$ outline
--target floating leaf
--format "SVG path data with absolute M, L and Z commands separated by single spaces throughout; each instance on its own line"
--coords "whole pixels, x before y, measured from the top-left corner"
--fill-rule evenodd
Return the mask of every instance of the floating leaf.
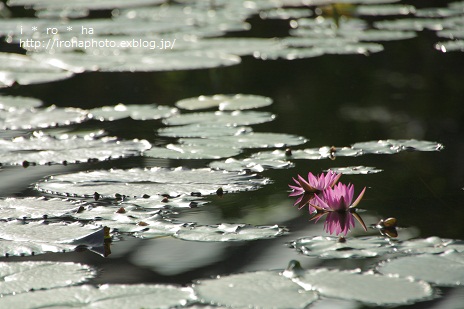
M 84 8 L 88 9 L 97 10 L 119 8 L 129 7 L 146 6 L 151 5 L 160 4 L 164 2 L 164 0 L 136 0 L 129 3 L 125 1 L 105 0 L 96 1 L 88 0 L 80 0 L 69 3 L 59 2 L 51 0 L 42 0 L 38 1 L 24 0 L 9 0 L 9 6 L 27 6 L 32 7 L 36 9 L 44 8 L 65 9 L 75 9 Z
M 180 143 L 205 147 L 216 147 L 221 146 L 221 147 L 244 148 L 259 148 L 282 147 L 299 145 L 307 142 L 307 139 L 300 136 L 278 133 L 270 133 L 252 132 L 250 133 L 231 136 L 213 137 L 201 139 L 202 138 L 183 138 L 179 139 Z
M 274 159 L 263 159 L 255 158 L 253 155 L 252 157 L 239 160 L 232 158 L 230 158 L 224 161 L 214 161 L 209 164 L 210 167 L 216 169 L 220 169 L 228 171 L 238 171 L 250 170 L 256 172 L 261 172 L 269 168 L 278 169 L 289 168 L 293 166 L 292 162 Z
M 23 85 L 48 82 L 65 79 L 71 77 L 72 73 L 61 69 L 52 65 L 36 61 L 30 57 L 22 55 L 9 53 L 0 53 L 0 87 L 11 86 L 16 83 Z
M 230 135 L 236 135 L 240 134 L 249 133 L 253 131 L 250 127 L 240 126 L 226 126 L 219 124 L 206 124 L 198 123 L 196 124 L 178 126 L 166 127 L 158 129 L 158 135 L 162 136 L 175 137 L 199 137 L 203 138 Z
M 2 298 L 9 294 L 15 294 L 29 292 L 30 290 L 49 289 L 68 286 L 78 284 L 86 281 L 96 275 L 96 271 L 85 265 L 75 263 L 57 262 L 46 262 L 28 261 L 26 262 L 0 262 L 0 275 L 3 280 L 0 283 L 0 289 Z M 19 298 L 27 299 L 27 296 L 22 295 Z
M 307 8 L 297 8 L 293 9 L 289 8 L 279 8 L 275 9 L 266 11 L 261 11 L 258 16 L 262 19 L 295 19 L 312 16 L 312 14 L 313 14 L 311 10 Z
M 187 208 L 198 207 L 202 205 L 207 203 L 207 201 L 203 200 L 202 197 L 189 196 L 171 197 L 167 198 L 167 197 L 160 198 L 158 195 L 153 197 L 139 198 L 127 201 L 122 203 L 121 205 L 125 205 L 128 204 L 147 209 L 166 209 Z
M 291 281 L 275 272 L 264 272 L 259 272 L 238 274 L 220 277 L 216 279 L 209 279 L 197 281 L 193 287 L 198 297 L 206 303 L 223 306 L 238 308 L 306 308 L 308 305 L 317 300 L 318 296 L 314 291 L 309 291 L 301 292 L 298 286 Z
M 442 144 L 434 142 L 426 141 L 422 141 L 413 139 L 407 140 L 384 140 L 365 142 L 356 143 L 351 146 L 354 149 L 359 149 L 362 153 L 367 154 L 390 154 L 397 153 L 401 151 L 438 151 L 443 149 L 444 147 Z
M 176 48 L 181 48 L 183 47 L 188 50 L 195 50 L 229 54 L 237 55 L 239 56 L 252 55 L 257 52 L 269 50 L 277 50 L 281 48 L 279 41 L 275 39 L 261 38 L 237 38 L 228 37 L 224 38 L 214 38 L 202 39 L 191 42 L 185 42 L 183 46 L 176 45 Z
M 77 223 L 70 224 L 60 223 L 52 223 L 46 224 L 41 222 L 8 221 L 10 222 L 0 222 L 0 254 L 5 255 L 32 255 L 47 252 L 56 252 L 73 250 L 78 246 L 97 247 L 102 246 L 104 242 L 104 231 L 96 226 L 90 225 L 83 226 Z
M 347 238 L 345 242 L 341 242 L 335 237 L 331 237 L 315 236 L 317 237 L 301 238 L 291 243 L 291 247 L 295 248 L 298 251 L 307 256 L 323 258 L 362 258 L 380 256 L 394 251 L 394 243 L 387 238 L 381 237 L 369 237 Z
M 54 194 L 66 195 L 68 194 L 89 197 L 93 197 L 96 190 L 102 196 L 114 198 L 116 194 L 131 196 L 156 195 L 167 194 L 171 196 L 198 194 L 204 195 L 215 194 L 218 188 L 222 187 L 225 192 L 233 192 L 257 189 L 261 186 L 267 184 L 269 180 L 265 178 L 259 178 L 254 175 L 247 175 L 229 172 L 217 171 L 205 168 L 191 170 L 180 168 L 171 169 L 155 167 L 150 169 L 143 169 L 135 168 L 127 170 L 114 169 L 107 171 L 95 171 L 53 176 L 36 184 L 36 189 Z
M 351 166 L 349 167 L 342 167 L 336 168 L 338 167 L 333 167 L 328 170 L 330 170 L 336 173 L 348 175 L 359 174 L 369 174 L 378 173 L 384 170 L 373 167 L 359 166 Z
M 0 109 L 6 110 L 10 112 L 12 112 L 18 110 L 27 109 L 41 106 L 42 105 L 42 101 L 38 99 L 28 97 L 12 96 L 0 96 Z
M 441 286 L 456 286 L 464 284 L 464 259 L 461 254 L 451 251 L 446 252 L 446 253 L 439 255 L 426 254 L 402 257 L 381 263 L 376 269 L 378 271 L 383 274 L 396 275 L 403 277 L 410 277 L 421 280 Z
M 323 49 L 310 47 L 311 48 L 287 48 L 278 50 L 274 50 L 264 51 L 254 53 L 254 57 L 264 60 L 273 60 L 281 58 L 282 59 L 288 60 L 303 59 L 316 57 L 324 55 L 325 53 Z
M 19 308 L 28 309 L 52 307 L 68 307 L 91 308 L 97 307 L 102 309 L 121 308 L 149 308 L 160 309 L 171 308 L 188 304 L 195 299 L 191 288 L 185 288 L 169 285 L 154 285 L 144 284 L 130 285 L 107 284 L 97 287 L 86 285 L 75 287 L 67 287 L 43 291 L 36 291 L 28 293 L 27 297 L 7 296 L 0 298 L 0 306 L 6 308 Z
M 148 72 L 163 71 L 186 70 L 210 68 L 235 65 L 240 63 L 241 59 L 237 56 L 233 55 L 204 52 L 191 51 L 187 52 L 173 52 L 166 53 L 156 53 L 156 55 L 146 55 L 122 53 L 118 55 L 105 55 L 95 54 L 73 53 L 37 54 L 32 55 L 34 58 L 42 63 L 49 63 L 61 68 L 77 73 L 88 71 L 115 72 Z
M 29 109 L 15 110 L 14 112 L 0 111 L 0 129 L 26 129 L 45 128 L 76 123 L 80 123 L 88 119 L 88 114 L 83 110 L 76 108 L 62 108 L 54 106 L 52 106 L 42 109 Z
M 355 9 L 356 14 L 360 15 L 375 16 L 380 16 L 401 15 L 405 15 L 414 14 L 416 11 L 415 7 L 411 5 L 397 4 L 391 4 L 389 5 L 384 4 L 380 5 L 358 5 Z
M 149 157 L 159 158 L 178 159 L 217 159 L 234 156 L 238 155 L 241 151 L 240 149 L 230 147 L 226 147 L 222 145 L 216 145 L 209 147 L 202 145 L 197 146 L 195 145 L 181 145 L 169 144 L 164 147 L 152 147 L 149 151 L 144 152 L 144 156 Z
M 398 30 L 402 30 L 421 31 L 425 29 L 432 30 L 441 30 L 447 27 L 450 27 L 454 25 L 454 22 L 444 19 L 422 18 L 406 18 L 408 19 L 403 19 L 382 21 L 374 22 L 374 27 L 379 29 Z
M 201 96 L 193 98 L 183 99 L 177 102 L 176 101 L 176 106 L 183 109 L 192 110 L 204 109 L 208 108 L 217 107 L 221 110 L 229 111 L 238 110 L 252 109 L 267 106 L 272 104 L 272 99 L 267 97 L 255 95 L 235 94 L 237 95 L 227 95 L 217 94 L 219 95 L 207 96 Z
M 41 164 L 56 163 L 73 163 L 97 159 L 98 160 L 107 160 L 113 158 L 118 158 L 139 155 L 152 146 L 145 140 L 120 141 L 113 137 L 105 137 L 98 139 L 91 139 L 84 137 L 75 137 L 64 139 L 59 139 L 39 133 L 29 138 L 23 137 L 15 138 L 11 140 L 0 140 L 0 151 L 2 164 L 21 165 L 25 162 Z
M 184 240 L 195 241 L 204 241 L 209 242 L 214 241 L 218 242 L 241 241 L 245 241 L 268 238 L 271 238 L 283 235 L 285 229 L 275 226 L 253 226 L 242 224 L 226 224 L 224 223 L 216 226 L 194 226 L 180 229 L 173 235 L 176 237 Z
M 94 118 L 103 121 L 111 121 L 128 117 L 130 117 L 135 120 L 148 120 L 159 119 L 169 117 L 177 113 L 177 109 L 172 107 L 164 106 L 160 106 L 155 104 L 147 105 L 125 105 L 121 103 L 114 106 L 106 106 L 98 108 L 91 109 L 89 112 Z
M 318 269 L 307 271 L 301 276 L 293 281 L 299 284 L 307 290 L 316 291 L 326 297 L 340 298 L 350 300 L 354 300 L 373 305 L 396 305 L 407 304 L 429 299 L 433 297 L 434 292 L 430 285 L 424 282 L 410 279 L 399 278 L 383 276 L 371 273 L 362 273 L 356 270 L 352 271 Z
M 163 120 L 164 123 L 168 125 L 181 125 L 202 123 L 212 125 L 236 126 L 258 124 L 273 121 L 276 116 L 268 112 L 246 111 L 223 112 L 219 111 L 217 112 L 207 112 L 183 114 L 177 115 Z
M 464 40 L 462 39 L 458 40 L 456 40 L 443 42 L 439 42 L 435 44 L 435 49 L 439 50 L 442 52 L 460 51 L 464 51 Z
M 8 220 L 15 219 L 43 219 L 45 216 L 49 219 L 68 215 L 78 210 L 85 203 L 55 198 L 53 199 L 46 199 L 42 197 L 38 198 L 34 197 L 27 197 L 25 198 L 8 198 L 0 200 L 0 218 Z

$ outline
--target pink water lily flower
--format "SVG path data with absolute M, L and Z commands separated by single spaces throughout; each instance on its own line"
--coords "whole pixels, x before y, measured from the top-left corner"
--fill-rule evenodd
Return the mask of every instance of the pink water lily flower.
M 315 176 L 310 172 L 308 174 L 308 180 L 305 180 L 302 176 L 298 175 L 296 179 L 294 177 L 293 179 L 296 185 L 288 184 L 292 191 L 288 196 L 299 196 L 294 205 L 301 209 L 307 204 L 309 205 L 309 211 L 311 212 L 315 211 L 315 208 L 311 206 L 311 202 L 314 198 L 315 195 L 319 195 L 328 188 L 332 188 L 337 182 L 340 178 L 341 174 L 334 173 L 333 171 L 328 171 L 327 174 L 322 173 L 322 174 Z
M 315 195 L 314 202 L 312 205 L 317 211 L 316 215 L 310 220 L 316 220 L 316 222 L 323 216 L 327 214 L 327 217 L 324 226 L 327 233 L 339 235 L 341 234 L 346 235 L 350 229 L 354 227 L 355 223 L 354 219 L 356 218 L 366 232 L 367 230 L 366 226 L 361 217 L 356 212 L 355 206 L 356 207 L 364 195 L 366 188 L 364 188 L 353 203 L 354 191 L 354 186 L 351 184 L 346 185 L 339 183 L 332 188 L 324 190 L 321 197 L 319 195 Z

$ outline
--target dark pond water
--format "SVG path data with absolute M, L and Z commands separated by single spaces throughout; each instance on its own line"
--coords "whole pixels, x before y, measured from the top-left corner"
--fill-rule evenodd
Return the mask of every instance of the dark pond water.
M 430 152 L 414 151 L 388 155 L 368 155 L 317 160 L 293 160 L 295 166 L 287 169 L 269 169 L 260 173 L 273 181 L 258 190 L 207 197 L 209 203 L 202 207 L 176 210 L 172 216 L 182 221 L 201 224 L 238 223 L 285 226 L 289 233 L 276 238 L 244 242 L 191 242 L 170 238 L 141 239 L 119 234 L 111 246 L 111 255 L 103 257 L 90 251 L 44 254 L 31 257 L 8 257 L 1 261 L 71 261 L 96 266 L 99 275 L 90 284 L 117 283 L 172 283 L 186 285 L 197 279 L 220 275 L 260 270 L 284 269 L 291 259 L 298 260 L 304 268 L 326 267 L 344 269 L 370 269 L 379 259 L 319 259 L 305 256 L 288 247 L 288 243 L 300 237 L 326 235 L 322 223 L 309 222 L 310 214 L 293 206 L 287 186 L 297 174 L 319 173 L 333 167 L 366 166 L 381 169 L 379 173 L 363 175 L 342 175 L 343 182 L 355 184 L 356 195 L 365 186 L 367 190 L 359 207 L 367 226 L 389 217 L 398 218 L 399 239 L 437 237 L 464 240 L 464 209 L 463 198 L 464 176 L 464 83 L 464 58 L 461 51 L 443 53 L 432 48 L 438 40 L 433 30 L 423 30 L 413 39 L 381 42 L 385 51 L 367 55 L 330 55 L 298 60 L 261 60 L 244 55 L 240 64 L 220 68 L 158 72 L 85 72 L 61 81 L 8 87 L 0 90 L 1 94 L 35 97 L 50 105 L 87 109 L 120 103 L 129 104 L 155 104 L 171 106 L 178 100 L 203 95 L 244 93 L 266 96 L 273 99 L 273 104 L 258 110 L 271 112 L 277 116 L 274 121 L 252 126 L 255 132 L 287 133 L 306 137 L 310 141 L 293 149 L 348 146 L 358 142 L 392 139 L 414 139 L 438 142 L 444 145 L 444 150 Z M 146 167 L 179 167 L 198 168 L 207 166 L 211 160 L 178 160 L 132 157 L 103 162 L 45 166 L 4 166 L 0 172 L 0 194 L 4 197 L 41 196 L 32 187 L 34 183 L 51 175 L 98 169 Z M 161 146 L 176 140 L 158 136 L 155 131 L 165 125 L 159 120 L 139 121 L 126 118 L 110 122 L 91 121 L 73 126 L 80 129 L 102 129 L 122 139 L 146 139 L 153 145 Z M 287 36 L 290 29 L 287 20 L 261 20 L 255 16 L 248 20 L 252 27 L 251 31 L 231 33 L 225 36 L 269 37 Z M 459 308 L 456 304 L 464 304 L 464 290 L 460 288 L 440 288 L 443 297 L 430 301 L 417 303 L 403 308 Z M 376 231 L 371 229 L 366 234 L 358 225 L 347 237 L 375 235 Z M 409 1 L 417 6 L 431 7 L 437 2 Z M 239 155 L 243 157 L 259 151 L 252 148 Z M 351 308 L 364 308 L 362 304 L 343 303 Z M 11 50 L 12 46 L 4 43 L 2 49 Z

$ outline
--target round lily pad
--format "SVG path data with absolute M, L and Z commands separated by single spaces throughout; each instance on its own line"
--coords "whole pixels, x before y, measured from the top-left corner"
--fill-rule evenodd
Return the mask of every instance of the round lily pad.
M 0 275 L 3 280 L 0 283 L 2 298 L 9 294 L 16 294 L 28 292 L 31 290 L 48 289 L 73 285 L 84 282 L 96 275 L 96 271 L 88 266 L 76 263 L 58 262 L 26 261 L 28 262 L 0 262 Z M 20 298 L 26 299 L 28 296 L 20 296 Z
M 236 126 L 258 124 L 272 121 L 276 116 L 268 112 L 249 111 L 245 111 L 223 112 L 219 111 L 217 112 L 205 112 L 182 114 L 177 115 L 163 120 L 164 123 L 168 125 L 181 125 L 201 123 L 211 125 L 215 125 Z
M 169 144 L 164 147 L 153 147 L 149 150 L 144 152 L 144 156 L 149 157 L 159 158 L 178 159 L 215 159 L 226 158 L 238 155 L 241 151 L 240 149 L 236 148 L 227 147 L 218 145 L 219 146 L 208 147 L 201 145 L 198 146 L 194 145 L 182 145 Z
M 202 138 L 223 136 L 230 135 L 236 135 L 240 134 L 249 133 L 253 131 L 250 127 L 242 126 L 226 126 L 219 124 L 206 124 L 198 123 L 195 124 L 176 126 L 165 127 L 158 129 L 158 135 L 162 136 L 173 137 L 197 137 Z
M 121 103 L 114 106 L 106 106 L 98 108 L 91 109 L 89 112 L 94 118 L 103 121 L 111 121 L 124 118 L 129 117 L 136 120 L 148 120 L 159 119 L 169 117 L 177 113 L 177 109 L 172 107 L 156 105 L 157 104 L 145 105 L 125 105 Z
M 86 197 L 94 197 L 94 193 L 98 192 L 102 196 L 115 198 L 116 194 L 123 196 L 137 197 L 167 194 L 171 196 L 184 195 L 204 195 L 215 194 L 220 187 L 226 192 L 233 192 L 257 189 L 270 181 L 266 178 L 260 178 L 255 175 L 241 174 L 233 172 L 216 171 L 207 168 L 197 169 L 190 169 L 178 168 L 172 169 L 155 167 L 150 169 L 141 169 L 137 168 L 126 170 L 117 169 L 86 172 L 54 176 L 36 184 L 36 189 L 54 194 L 65 195 L 72 195 Z
M 33 108 L 38 107 L 42 105 L 42 101 L 38 99 L 28 97 L 12 96 L 0 96 L 0 109 L 11 111 Z
M 183 109 L 192 110 L 206 109 L 208 108 L 217 107 L 221 110 L 229 111 L 238 110 L 252 109 L 267 106 L 273 103 L 271 98 L 255 95 L 247 95 L 243 94 L 229 95 L 218 94 L 211 96 L 201 96 L 193 98 L 184 99 L 176 102 L 176 106 Z
M 301 292 L 298 286 L 290 280 L 280 275 L 276 272 L 266 272 L 256 272 L 230 275 L 220 277 L 216 279 L 209 279 L 197 281 L 193 286 L 194 290 L 198 297 L 208 304 L 238 308 L 305 308 L 310 304 L 318 299 L 317 293 L 310 291 Z

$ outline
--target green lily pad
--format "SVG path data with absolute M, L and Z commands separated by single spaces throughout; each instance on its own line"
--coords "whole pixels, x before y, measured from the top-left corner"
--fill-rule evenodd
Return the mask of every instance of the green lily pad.
M 255 95 L 235 94 L 237 95 L 227 95 L 217 94 L 219 95 L 207 96 L 201 96 L 193 98 L 183 99 L 177 102 L 176 101 L 176 106 L 183 109 L 192 110 L 204 109 L 218 106 L 219 110 L 226 111 L 240 110 L 251 109 L 262 107 L 272 104 L 272 99 L 267 97 Z
M 62 195 L 72 195 L 93 198 L 96 191 L 103 197 L 113 197 L 117 194 L 132 197 L 141 197 L 147 194 L 152 196 L 166 194 L 171 196 L 184 195 L 206 195 L 215 194 L 219 187 L 223 188 L 224 192 L 236 192 L 256 189 L 268 183 L 269 179 L 256 177 L 256 175 L 248 175 L 230 172 L 217 171 L 206 168 L 198 169 L 188 169 L 178 168 L 172 169 L 155 167 L 150 169 L 143 169 L 135 168 L 127 170 L 117 169 L 75 173 L 71 174 L 53 176 L 36 184 L 36 189 L 43 192 Z
M 193 226 L 179 229 L 174 235 L 177 238 L 185 240 L 193 241 L 216 242 L 242 241 L 257 240 L 257 239 L 272 238 L 283 235 L 286 230 L 277 226 L 253 226 L 242 224 L 226 224 L 225 223 L 215 226 Z
M 214 161 L 209 164 L 210 167 L 216 169 L 220 169 L 228 171 L 238 171 L 250 170 L 254 172 L 262 172 L 265 170 L 270 168 L 275 169 L 280 169 L 289 168 L 295 165 L 292 162 L 288 161 L 273 159 L 262 159 L 256 158 L 252 157 L 239 160 L 232 158 L 230 158 L 224 161 Z
M 160 285 L 138 284 L 134 285 L 112 284 L 114 285 L 107 284 L 97 287 L 90 285 L 86 285 L 74 287 L 66 287 L 42 291 L 36 291 L 28 293 L 27 297 L 7 296 L 0 298 L 0 306 L 6 308 L 19 308 L 28 309 L 52 307 L 66 307 L 95 308 L 108 309 L 122 307 L 131 308 L 142 308 L 165 309 L 185 305 L 194 301 L 195 299 L 191 288 L 183 288 L 171 285 Z M 156 298 L 156 303 L 152 302 Z
M 383 262 L 375 269 L 383 274 L 390 275 L 395 275 L 403 277 L 410 277 L 422 280 L 441 286 L 460 286 L 464 284 L 464 259 L 460 253 L 449 251 L 448 252 L 438 255 L 425 254 L 402 257 Z
M 325 297 L 353 300 L 372 305 L 395 305 L 408 304 L 423 300 L 431 299 L 434 295 L 434 291 L 430 285 L 422 281 L 415 281 L 411 279 L 399 278 L 369 273 L 361 273 L 359 270 L 347 271 L 320 269 L 307 271 L 301 276 L 293 280 L 307 290 L 316 291 Z
M 41 134 L 40 132 L 30 137 L 18 137 L 11 140 L 0 140 L 0 145 L 1 163 L 11 165 L 24 165 L 24 162 L 42 164 L 59 163 L 71 163 L 86 162 L 89 160 L 108 160 L 114 158 L 126 157 L 139 155 L 152 146 L 145 140 L 120 141 L 113 137 L 104 137 L 97 139 L 91 139 L 84 137 L 75 137 L 60 139 Z
M 441 42 L 436 43 L 434 47 L 438 50 L 442 52 L 460 51 L 464 51 L 464 39 L 461 39 L 457 40 Z
M 313 13 L 310 9 L 306 8 L 277 8 L 272 10 L 262 11 L 258 14 L 261 19 L 296 19 L 300 18 L 309 17 L 313 15 Z
M 66 70 L 78 73 L 86 71 L 115 72 L 146 72 L 165 71 L 186 70 L 212 68 L 239 64 L 241 60 L 238 56 L 233 55 L 210 52 L 193 51 L 179 52 L 172 51 L 164 53 L 160 52 L 155 55 L 142 55 L 135 53 L 120 53 L 116 58 L 116 55 L 94 54 L 74 53 L 34 54 L 33 58 L 42 63 L 50 63 Z
M 197 124 L 184 125 L 178 126 L 166 127 L 158 129 L 158 135 L 162 136 L 173 137 L 196 137 L 203 138 L 243 134 L 252 132 L 251 127 L 241 126 L 226 126 L 219 124 L 209 124 L 195 123 Z
M 42 105 L 42 101 L 38 99 L 26 97 L 14 96 L 0 96 L 0 109 L 6 110 L 10 112 L 16 111 L 17 110 L 28 109 L 38 107 Z
M 229 136 L 202 138 L 183 138 L 179 139 L 179 143 L 204 147 L 216 147 L 247 148 L 265 148 L 278 147 L 278 148 L 303 144 L 308 140 L 300 136 L 278 133 L 272 133 L 250 132 L 252 133 Z
M 0 129 L 31 129 L 44 128 L 80 123 L 88 119 L 88 114 L 86 111 L 76 108 L 71 108 L 69 107 L 65 108 L 57 107 L 52 105 L 52 106 L 45 108 L 41 108 L 35 109 L 35 108 L 16 110 L 11 112 L 9 111 L 0 110 Z
M 169 117 L 177 113 L 177 109 L 172 107 L 164 106 L 160 106 L 155 104 L 147 105 L 125 105 L 121 103 L 114 106 L 106 106 L 89 110 L 89 112 L 92 116 L 92 117 L 101 121 L 111 121 L 124 118 L 129 117 L 135 120 L 151 120 L 164 118 Z
M 434 142 L 428 141 L 424 141 L 412 139 L 408 140 L 394 140 L 390 139 L 388 140 L 384 140 L 364 142 L 356 143 L 351 145 L 352 148 L 360 150 L 364 154 L 392 154 L 397 153 L 403 151 L 441 151 L 444 147 L 442 144 Z
M 298 286 L 291 281 L 275 272 L 266 272 L 261 272 L 247 273 L 224 276 L 214 279 L 206 279 L 195 282 L 193 287 L 195 292 L 204 303 L 214 305 L 238 308 L 304 308 L 318 299 L 317 293 L 313 291 L 309 291 L 301 292 Z
M 242 111 L 226 112 L 219 111 L 215 112 L 205 112 L 182 114 L 177 115 L 163 120 L 164 123 L 168 125 L 178 125 L 197 124 L 199 123 L 211 125 L 237 126 L 257 124 L 269 122 L 275 119 L 275 115 L 268 112 L 248 111 Z
M 262 51 L 254 54 L 254 57 L 263 60 L 272 60 L 281 59 L 290 60 L 303 59 L 321 56 L 325 54 L 325 50 L 318 48 L 308 47 L 310 48 L 288 48 L 277 50 Z
M 371 16 L 381 16 L 402 15 L 407 15 L 414 14 L 416 11 L 415 7 L 411 5 L 397 4 L 384 4 L 380 5 L 358 5 L 355 10 L 356 14 L 360 15 Z
M 63 262 L 46 262 L 28 261 L 26 262 L 0 262 L 0 275 L 3 280 L 0 283 L 0 287 L 2 298 L 9 294 L 14 294 L 14 295 L 31 291 L 29 290 L 49 289 L 68 286 L 78 284 L 86 281 L 96 276 L 96 271 L 85 265 L 75 263 Z M 20 298 L 26 299 L 28 297 L 23 295 Z
M 164 2 L 163 0 L 139 0 L 133 1 L 129 3 L 125 1 L 119 1 L 101 0 L 96 2 L 89 0 L 81 0 L 75 1 L 71 3 L 66 3 L 58 1 L 48 0 L 30 1 L 32 0 L 9 0 L 9 6 L 25 6 L 34 7 L 35 9 L 44 8 L 69 8 L 74 8 L 72 9 L 80 8 L 84 8 L 96 10 L 119 8 L 129 7 L 146 6 L 151 5 L 160 4 Z
M 55 81 L 69 78 L 74 74 L 72 73 L 54 66 L 35 60 L 28 56 L 9 53 L 0 53 L 0 87 L 8 87 L 17 83 L 21 85 L 25 85 Z
M 361 174 L 369 174 L 378 173 L 383 171 L 382 169 L 378 169 L 374 167 L 358 166 L 352 166 L 348 167 L 332 167 L 328 170 L 330 170 L 336 173 L 348 175 Z
M 242 150 L 236 148 L 226 147 L 222 145 L 215 145 L 212 147 L 206 147 L 203 145 L 181 145 L 169 144 L 164 147 L 153 147 L 149 150 L 144 152 L 144 156 L 149 157 L 157 158 L 178 159 L 218 159 L 222 158 L 235 156 L 239 154 Z
M 81 207 L 86 204 L 79 201 L 74 201 L 56 198 L 50 199 L 31 197 L 24 198 L 8 198 L 0 200 L 0 217 L 7 220 L 16 219 L 43 219 L 45 215 L 48 219 L 60 217 L 76 212 Z

